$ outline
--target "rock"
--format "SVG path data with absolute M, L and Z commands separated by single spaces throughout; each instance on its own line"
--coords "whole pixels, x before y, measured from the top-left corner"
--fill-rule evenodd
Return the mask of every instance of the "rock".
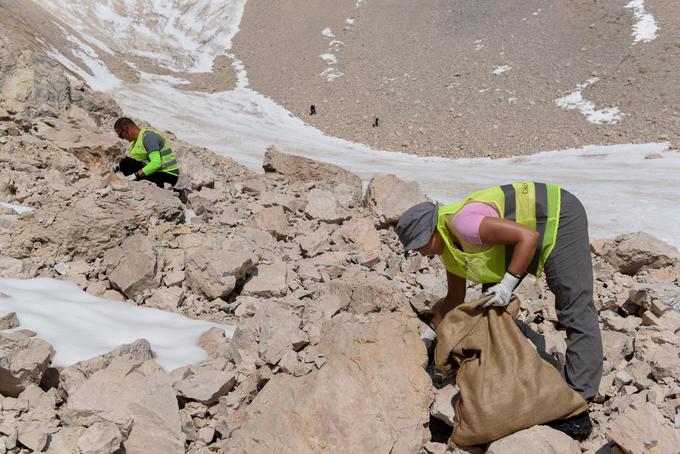
M 77 444 L 80 454 L 113 454 L 119 449 L 123 438 L 119 429 L 114 423 L 106 423 L 96 422 L 86 429 L 79 438 Z
M 614 417 L 609 425 L 609 436 L 612 442 L 616 443 L 627 454 L 660 453 L 675 452 L 680 444 L 680 431 L 664 418 L 658 409 L 649 403 L 645 403 L 638 407 L 630 407 L 621 414 Z
M 278 303 L 271 303 L 267 304 L 259 304 L 256 309 L 255 319 L 259 327 L 259 345 L 260 355 L 263 360 L 272 365 L 277 364 L 284 354 L 290 350 L 299 350 L 308 343 L 308 338 L 306 333 L 301 330 L 301 319 L 289 309 Z
M 642 321 L 645 326 L 654 326 L 672 332 L 680 331 L 680 312 L 668 311 L 657 317 L 652 311 L 646 311 L 642 316 Z
M 402 446 L 398 452 L 418 452 L 430 435 L 426 426 L 429 420 L 429 407 L 432 401 L 431 381 L 423 367 L 426 360 L 426 351 L 418 335 L 418 322 L 416 318 L 406 319 L 397 314 L 381 313 L 368 317 L 340 314 L 325 324 L 319 351 L 328 360 L 321 368 L 301 377 L 284 374 L 275 374 L 247 408 L 245 420 L 240 428 L 233 432 L 225 447 L 225 452 L 269 453 L 274 451 L 289 452 L 395 452 L 394 445 Z M 305 425 L 301 421 L 314 422 Z
M 637 232 L 619 236 L 604 245 L 604 259 L 620 272 L 629 275 L 634 275 L 642 270 L 653 269 L 676 265 L 680 263 L 680 259 L 676 248 L 644 232 Z
M 633 352 L 632 339 L 624 333 L 610 331 L 608 330 L 603 330 L 602 333 L 604 360 L 605 359 L 607 365 L 612 366 L 618 363 L 627 355 Z M 605 371 L 609 370 L 605 366 Z
M 603 311 L 600 316 L 606 327 L 614 331 L 626 333 L 632 332 L 643 323 L 642 319 L 633 316 L 623 317 L 612 311 Z
M 59 430 L 52 434 L 50 440 L 46 453 L 51 454 L 74 453 L 78 453 L 79 451 L 77 444 L 79 437 L 85 432 L 86 428 L 79 426 L 67 426 L 65 427 L 60 427 Z
M 58 118 L 42 119 L 37 122 L 35 135 L 40 138 L 49 141 L 57 147 L 74 155 L 88 167 L 93 172 L 102 173 L 108 170 L 105 166 L 111 157 L 119 153 L 118 145 L 114 131 L 108 128 L 102 129 L 97 127 L 95 119 L 90 116 L 88 112 L 78 106 L 72 106 L 67 110 L 61 113 Z
M 106 281 L 96 281 L 89 284 L 86 289 L 87 293 L 89 293 L 95 296 L 102 297 L 109 288 L 109 283 Z
M 417 182 L 407 182 L 400 179 L 393 175 L 374 176 L 370 181 L 364 199 L 364 203 L 369 209 L 378 219 L 378 224 L 382 227 L 397 223 L 400 216 L 405 210 L 418 203 L 430 200 L 425 195 Z
M 188 197 L 188 205 L 194 210 L 195 214 L 200 216 L 205 213 L 211 213 L 215 211 L 217 203 L 226 195 L 221 191 L 204 187 L 204 188 L 197 192 L 192 192 Z
M 84 191 L 87 195 L 79 193 L 71 199 L 69 205 L 64 205 L 60 197 L 48 198 L 40 209 L 33 215 L 19 218 L 6 250 L 3 247 L 3 254 L 17 258 L 30 257 L 52 258 L 70 256 L 77 260 L 81 259 L 90 261 L 119 245 L 129 232 L 144 232 L 152 218 L 163 221 L 173 222 L 179 220 L 185 209 L 173 192 L 152 185 L 140 183 L 126 191 L 111 191 L 103 195 L 95 195 L 90 191 Z
M 341 204 L 335 194 L 329 191 L 314 188 L 306 194 L 307 204 L 304 211 L 309 218 L 318 220 L 322 222 L 333 223 L 339 223 L 350 218 L 350 214 Z
M 176 312 L 184 299 L 185 291 L 180 287 L 165 287 L 151 290 L 151 296 L 144 301 L 145 306 L 169 311 Z
M 660 348 L 654 353 L 650 359 L 651 361 L 652 376 L 658 381 L 660 381 L 666 377 L 670 377 L 680 381 L 680 348 L 676 347 L 667 346 L 664 348 Z
M 17 259 L 11 257 L 7 257 L 0 255 L 0 277 L 15 278 L 28 278 L 33 276 L 30 276 L 30 267 L 25 261 Z
M 298 237 L 298 241 L 301 249 L 305 257 L 313 257 L 330 249 L 329 238 L 330 233 L 322 224 L 318 229 Z
M 59 375 L 60 387 L 69 395 L 73 394 L 80 385 L 96 372 L 107 367 L 113 359 L 120 358 L 137 361 L 145 361 L 153 359 L 153 354 L 149 342 L 145 339 L 140 339 L 130 344 L 123 344 L 110 352 L 100 356 L 76 363 L 63 369 Z
M 205 350 L 209 355 L 211 357 L 224 356 L 222 357 L 228 356 L 227 352 L 229 343 L 228 339 L 225 337 L 225 333 L 223 329 L 215 327 L 208 330 L 200 336 L 198 342 L 199 346 Z
M 19 327 L 19 322 L 17 316 L 15 312 L 10 313 L 0 317 L 0 330 L 4 330 Z
M 352 271 L 344 274 L 340 279 L 333 279 L 327 286 L 326 293 L 338 297 L 343 307 L 346 307 L 348 311 L 359 314 L 366 314 L 381 311 L 393 311 L 407 307 L 401 289 L 392 281 L 375 273 Z
M 187 282 L 193 290 L 201 293 L 211 300 L 228 296 L 236 288 L 236 283 L 252 270 L 253 266 L 252 254 L 229 249 L 229 243 L 217 244 L 206 243 L 205 247 L 194 247 L 186 251 L 185 265 Z
M 278 297 L 285 296 L 288 290 L 287 279 L 287 266 L 283 263 L 276 263 L 269 265 L 260 264 L 253 272 L 250 279 L 246 282 L 241 293 L 243 296 L 257 296 L 265 298 Z
M 353 218 L 343 224 L 336 232 L 342 239 L 351 245 L 360 253 L 360 261 L 363 263 L 369 262 L 376 258 L 379 254 L 381 246 L 381 239 L 379 234 L 370 220 Z
M 191 149 L 181 147 L 175 150 L 179 165 L 181 169 L 180 176 L 176 185 L 177 189 L 189 189 L 197 191 L 204 187 L 214 188 L 216 176 L 212 169 Z
M 125 443 L 126 452 L 137 452 L 165 454 L 184 453 L 185 437 L 181 430 L 177 400 L 168 375 L 160 369 L 154 361 L 134 361 L 124 358 L 114 358 L 107 367 L 96 372 L 77 388 L 62 411 L 62 420 L 74 422 L 99 421 L 103 418 L 120 424 L 132 417 L 134 424 Z
M 514 454 L 537 453 L 566 454 L 580 454 L 581 450 L 578 442 L 562 432 L 556 430 L 548 427 L 539 425 L 515 433 L 500 439 L 490 444 L 485 454 Z
M 47 444 L 49 436 L 53 430 L 49 423 L 42 421 L 23 421 L 18 423 L 18 441 L 23 445 L 35 452 L 40 452 L 44 450 Z
M 645 159 L 660 159 L 664 157 L 659 153 L 650 153 L 645 156 Z
M 29 116 L 46 116 L 55 117 L 70 106 L 70 85 L 62 70 L 55 66 L 50 60 L 27 51 L 18 57 L 19 66 L 5 77 L 0 98 L 4 99 L 4 108 L 9 111 L 25 113 Z
M 54 350 L 51 345 L 41 339 L 31 338 L 15 333 L 1 333 L 0 338 L 0 393 L 6 396 L 17 397 L 29 384 L 39 384 L 42 375 L 49 365 L 54 354 Z
M 240 369 L 253 372 L 256 368 L 256 365 L 259 361 L 259 354 L 258 327 L 256 321 L 252 318 L 247 318 L 239 323 L 229 344 L 229 354 L 235 363 Z
M 435 400 L 430 412 L 433 417 L 444 422 L 450 427 L 454 427 L 454 419 L 455 413 L 454 402 L 459 392 L 458 388 L 450 384 L 436 391 Z
M 285 239 L 288 234 L 289 224 L 288 219 L 282 207 L 281 206 L 265 207 L 256 217 L 256 226 L 260 229 L 268 232 L 278 239 Z
M 109 281 L 128 298 L 133 298 L 150 288 L 157 288 L 160 283 L 160 275 L 157 268 L 157 257 L 151 242 L 147 237 L 140 234 L 134 234 L 123 241 L 121 247 L 106 251 L 104 255 L 104 263 L 108 270 Z
M 235 373 L 232 371 L 214 370 L 207 367 L 188 366 L 183 374 L 183 378 L 173 385 L 176 392 L 177 396 L 187 400 L 196 401 L 208 405 L 216 403 L 221 396 L 225 395 L 234 388 L 236 381 Z
M 351 187 L 355 193 L 361 194 L 362 190 L 362 185 L 360 177 L 338 166 L 321 162 L 298 156 L 290 155 L 279 152 L 272 146 L 270 145 L 265 152 L 263 164 L 263 168 L 265 172 L 272 172 L 284 175 L 294 181 L 306 182 L 311 181 L 334 187 L 340 184 L 345 184 Z
M 182 270 L 172 270 L 167 273 L 163 280 L 164 284 L 168 287 L 177 286 L 181 286 L 182 282 L 184 282 L 185 278 L 185 272 Z
M 207 444 L 211 443 L 215 435 L 215 429 L 211 427 L 207 426 L 206 427 L 202 427 L 198 432 L 198 439 L 201 440 Z
M 676 285 L 657 285 L 651 286 L 648 284 L 636 284 L 629 290 L 629 300 L 634 304 L 646 310 L 650 311 L 655 315 L 661 317 L 666 311 L 673 310 L 680 313 L 680 287 Z

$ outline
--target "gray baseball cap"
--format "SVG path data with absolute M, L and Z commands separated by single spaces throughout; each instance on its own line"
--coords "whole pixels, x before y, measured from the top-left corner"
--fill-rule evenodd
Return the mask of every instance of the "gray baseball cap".
M 404 247 L 405 251 L 415 250 L 427 244 L 435 230 L 437 223 L 438 205 L 431 202 L 422 202 L 407 209 L 401 216 L 395 228 L 397 234 Z

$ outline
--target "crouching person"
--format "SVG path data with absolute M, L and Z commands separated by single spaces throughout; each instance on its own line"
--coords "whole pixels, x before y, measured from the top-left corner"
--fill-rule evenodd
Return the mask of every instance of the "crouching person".
M 165 183 L 173 186 L 177 183 L 179 175 L 179 167 L 175 156 L 166 137 L 159 132 L 146 128 L 139 128 L 130 118 L 122 117 L 114 123 L 114 129 L 119 138 L 129 141 L 132 145 L 124 158 L 118 164 L 114 164 L 111 169 L 114 172 L 121 171 L 126 179 L 131 181 L 140 180 L 148 180 L 163 188 Z

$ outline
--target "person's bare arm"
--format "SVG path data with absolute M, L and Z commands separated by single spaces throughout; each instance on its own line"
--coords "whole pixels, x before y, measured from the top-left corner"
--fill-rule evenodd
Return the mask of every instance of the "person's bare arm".
M 485 244 L 514 244 L 514 251 L 509 265 L 507 271 L 517 276 L 522 276 L 526 271 L 536 251 L 536 246 L 540 235 L 537 231 L 512 221 L 490 217 L 485 217 L 481 222 L 479 231 L 481 241 Z
M 448 287 L 447 296 L 435 304 L 433 308 L 435 312 L 431 322 L 432 327 L 436 329 L 439 324 L 447 313 L 454 308 L 464 302 L 466 290 L 466 280 L 447 271 L 447 285 Z

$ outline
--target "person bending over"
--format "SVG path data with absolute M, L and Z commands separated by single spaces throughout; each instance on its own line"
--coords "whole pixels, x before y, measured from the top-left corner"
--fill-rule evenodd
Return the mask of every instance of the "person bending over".
M 438 255 L 446 268 L 448 289 L 447 296 L 435 305 L 431 325 L 436 328 L 448 311 L 465 301 L 466 280 L 483 284 L 483 293 L 492 297 L 485 305 L 508 306 L 514 290 L 527 273 L 538 277 L 545 271 L 548 287 L 554 293 L 558 320 L 567 330 L 566 364 L 563 373 L 569 386 L 589 402 L 597 394 L 602 373 L 603 351 L 597 313 L 593 301 L 593 277 L 586 210 L 577 198 L 557 185 L 531 182 L 520 182 L 481 190 L 454 204 L 441 206 L 426 201 L 407 209 L 400 218 L 395 230 L 406 251 L 414 250 L 425 256 Z M 586 412 L 568 423 L 585 432 L 590 432 L 590 421 Z M 524 334 L 531 339 L 533 335 L 523 330 Z

